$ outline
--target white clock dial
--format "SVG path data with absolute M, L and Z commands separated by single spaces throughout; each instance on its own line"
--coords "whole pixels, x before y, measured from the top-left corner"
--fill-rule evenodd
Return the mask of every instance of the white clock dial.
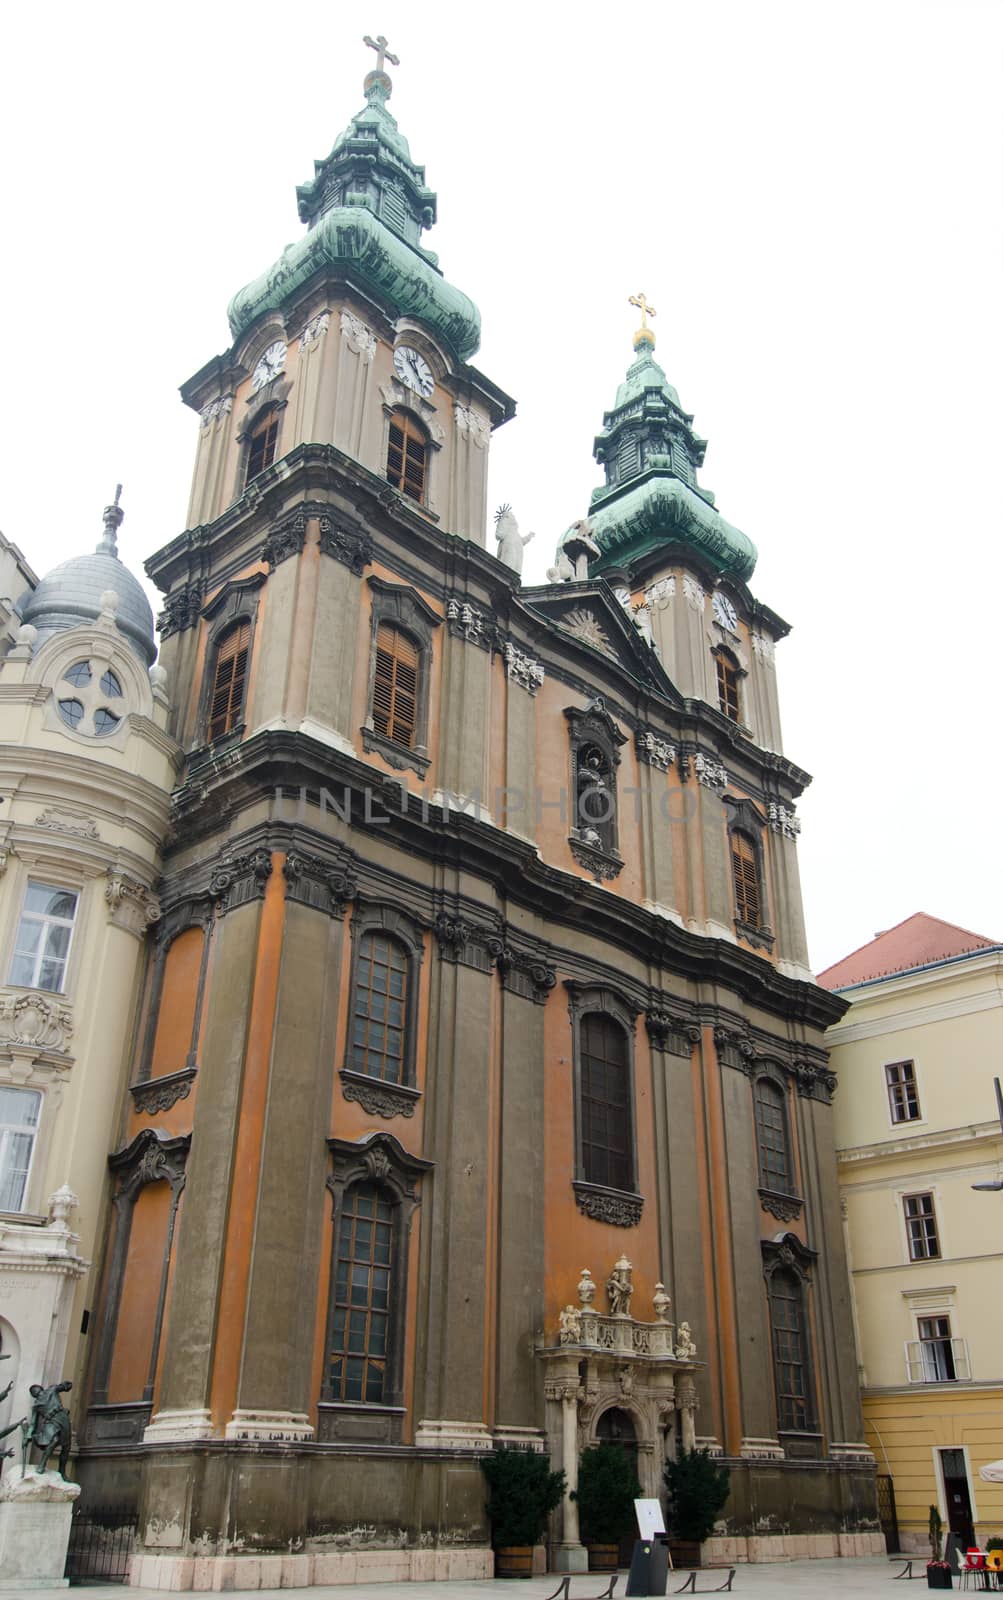
M 729 598 L 720 592 L 715 592 L 712 603 L 714 618 L 721 626 L 733 633 L 737 633 L 738 627 L 738 620 L 735 608 Z
M 430 397 L 435 387 L 433 374 L 428 364 L 419 352 L 405 345 L 401 345 L 394 351 L 394 367 L 399 381 L 415 392 L 426 398 Z
M 284 369 L 287 352 L 287 344 L 280 340 L 272 343 L 259 359 L 252 376 L 252 388 L 255 392 L 274 379 Z

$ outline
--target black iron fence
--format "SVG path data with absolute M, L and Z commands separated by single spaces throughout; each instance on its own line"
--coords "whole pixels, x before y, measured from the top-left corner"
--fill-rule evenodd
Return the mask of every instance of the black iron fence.
M 128 1559 L 133 1549 L 138 1519 L 136 1510 L 115 1508 L 94 1512 L 74 1507 L 64 1576 L 73 1583 L 101 1582 L 105 1583 L 126 1582 Z

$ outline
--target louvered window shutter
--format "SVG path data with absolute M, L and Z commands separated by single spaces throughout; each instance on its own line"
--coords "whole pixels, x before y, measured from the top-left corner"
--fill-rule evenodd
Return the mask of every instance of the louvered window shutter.
M 217 647 L 208 719 L 208 738 L 210 742 L 230 731 L 237 724 L 242 710 L 246 677 L 251 624 L 244 620 L 227 632 Z
M 737 917 L 754 928 L 761 926 L 761 908 L 758 870 L 755 851 L 752 843 L 740 834 L 735 834 L 732 844 L 732 861 Z
M 629 436 L 620 441 L 617 454 L 617 461 L 618 481 L 622 482 L 638 474 L 640 465 L 639 446 L 636 438 Z
M 405 229 L 407 214 L 405 199 L 403 193 L 395 185 L 388 185 L 383 189 L 381 206 L 382 218 L 390 228 L 403 236 Z
M 417 719 L 417 693 L 419 660 L 417 648 L 408 637 L 388 624 L 378 626 L 372 714 L 375 731 L 409 748 L 414 744 Z
M 427 460 L 427 443 L 418 425 L 403 413 L 397 413 L 389 425 L 386 477 L 391 484 L 410 498 L 421 503 L 424 497 Z

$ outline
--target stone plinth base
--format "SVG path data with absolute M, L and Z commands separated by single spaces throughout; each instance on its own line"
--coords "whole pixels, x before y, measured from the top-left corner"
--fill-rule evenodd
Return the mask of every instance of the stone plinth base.
M 588 1552 L 584 1545 L 578 1544 L 560 1544 L 554 1547 L 554 1570 L 563 1573 L 584 1573 L 588 1571 Z
M 736 1565 L 742 1563 L 770 1563 L 818 1559 L 867 1557 L 886 1554 L 885 1538 L 882 1532 L 859 1532 L 855 1533 L 809 1534 L 782 1534 L 746 1537 L 714 1537 L 704 1542 L 701 1548 L 703 1565 L 712 1567 Z
M 13 1467 L 0 1486 L 0 1591 L 66 1587 L 64 1575 L 73 1503 L 80 1493 L 80 1486 L 66 1481 L 54 1470 L 43 1473 Z
M 192 1557 L 136 1553 L 130 1558 L 128 1580 L 132 1587 L 171 1591 L 200 1591 L 267 1590 L 316 1586 L 460 1580 L 473 1581 L 494 1578 L 494 1560 L 491 1548 L 471 1547 L 442 1550 L 408 1550 L 308 1551 L 304 1553 Z

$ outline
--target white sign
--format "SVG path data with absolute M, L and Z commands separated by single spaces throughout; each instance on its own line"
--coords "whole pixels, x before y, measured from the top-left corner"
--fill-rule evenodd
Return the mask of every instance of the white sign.
M 639 1532 L 641 1540 L 652 1540 L 656 1535 L 666 1532 L 661 1505 L 658 1499 L 635 1499 L 634 1503 Z

